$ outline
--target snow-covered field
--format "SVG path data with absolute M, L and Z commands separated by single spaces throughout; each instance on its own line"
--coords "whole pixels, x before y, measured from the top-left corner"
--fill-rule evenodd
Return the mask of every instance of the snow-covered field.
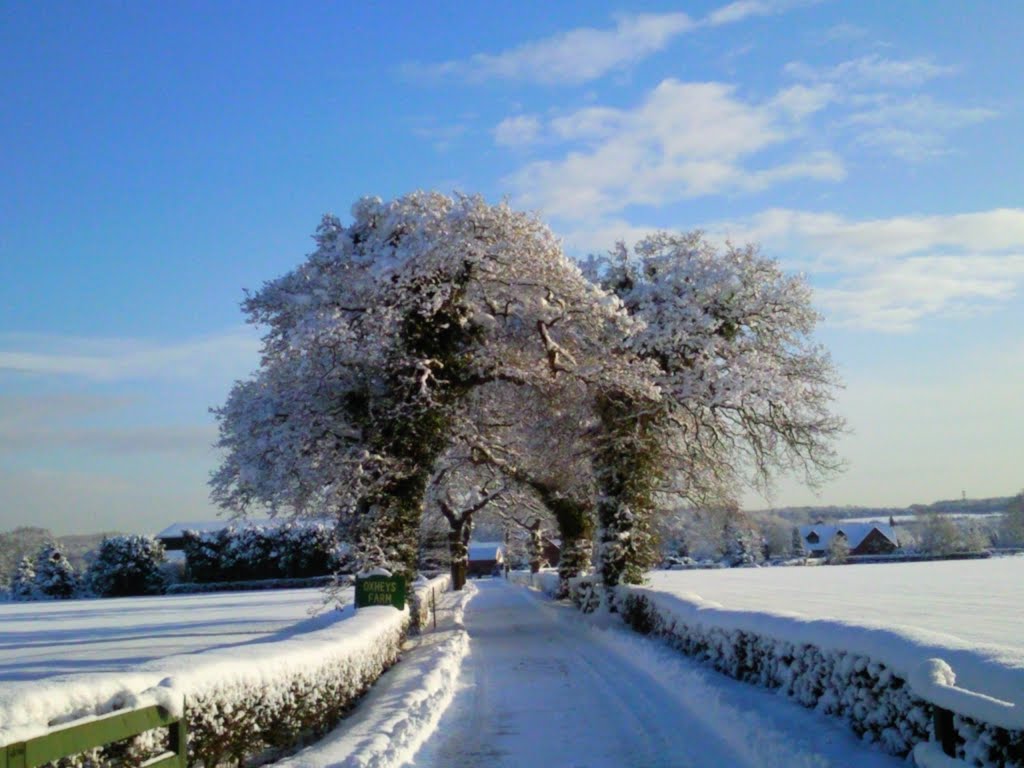
M 999 645 L 1017 649 L 1024 658 L 1024 613 L 1020 608 L 1024 590 L 1024 555 L 977 560 L 781 568 L 662 571 L 649 573 L 651 588 L 676 594 L 692 593 L 730 609 L 760 611 L 764 610 L 796 612 L 812 618 L 833 618 L 853 622 L 877 622 L 893 627 L 911 627 L 952 636 L 968 644 Z
M 322 606 L 324 595 L 320 589 L 221 593 L 157 597 L 15 603 L 0 603 L 0 682 L 27 681 L 58 675 L 126 670 L 156 658 L 282 639 L 317 625 L 310 612 Z

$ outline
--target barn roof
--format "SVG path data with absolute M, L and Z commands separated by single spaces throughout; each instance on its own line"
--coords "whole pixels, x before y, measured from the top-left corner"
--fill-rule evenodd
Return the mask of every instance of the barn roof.
M 872 531 L 877 530 L 894 544 L 897 544 L 897 536 L 890 525 L 882 523 L 844 523 L 835 525 L 811 525 L 799 526 L 800 533 L 809 548 L 818 549 L 827 549 L 838 532 L 842 532 L 846 537 L 847 543 L 851 549 L 857 548 Z M 819 541 L 813 544 L 806 539 L 812 532 L 817 534 Z
M 478 561 L 501 560 L 503 556 L 503 544 L 500 542 L 470 542 L 468 547 L 469 553 L 468 557 L 469 561 Z

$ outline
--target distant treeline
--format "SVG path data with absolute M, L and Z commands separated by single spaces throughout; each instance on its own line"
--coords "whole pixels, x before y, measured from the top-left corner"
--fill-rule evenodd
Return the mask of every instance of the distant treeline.
M 927 504 L 915 504 L 905 507 L 831 506 L 782 507 L 770 510 L 774 514 L 800 524 L 814 521 L 818 519 L 829 520 L 839 520 L 851 518 L 876 517 L 883 521 L 887 518 L 925 513 L 988 514 L 1005 512 L 1016 496 L 967 499 L 942 500 Z M 758 510 L 758 512 L 768 512 L 769 510 Z

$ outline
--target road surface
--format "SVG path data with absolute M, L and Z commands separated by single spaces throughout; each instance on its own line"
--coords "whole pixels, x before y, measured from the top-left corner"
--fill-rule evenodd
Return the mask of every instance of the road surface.
M 548 766 L 555 768 L 681 768 L 685 766 L 857 766 L 861 768 L 893 768 L 904 763 L 860 742 L 843 725 L 755 687 L 742 684 L 698 666 L 654 640 L 640 637 L 621 627 L 600 628 L 569 606 L 548 601 L 538 594 L 500 580 L 482 581 L 464 616 L 471 643 L 455 697 L 432 736 L 408 765 L 418 768 L 516 768 Z

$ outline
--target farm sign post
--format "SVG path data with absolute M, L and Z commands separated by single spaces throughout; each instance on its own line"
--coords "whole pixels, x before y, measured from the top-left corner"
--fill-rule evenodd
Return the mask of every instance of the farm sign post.
M 380 605 L 391 605 L 400 610 L 405 607 L 406 585 L 403 577 L 397 576 L 374 575 L 365 577 L 357 577 L 355 583 L 356 608 Z

